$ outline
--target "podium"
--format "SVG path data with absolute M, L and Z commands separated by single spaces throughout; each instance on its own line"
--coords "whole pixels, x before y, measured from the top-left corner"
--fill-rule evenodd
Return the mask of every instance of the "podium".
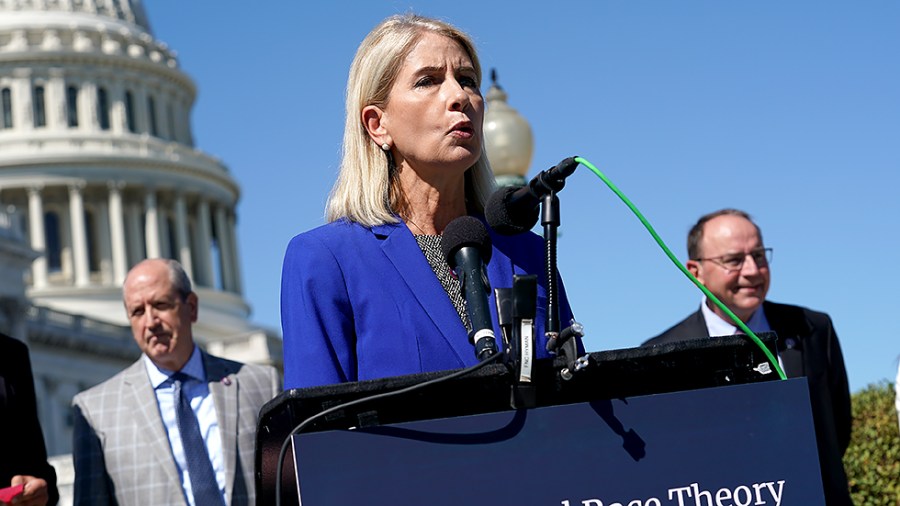
M 282 475 L 282 504 L 407 504 L 539 504 L 568 506 L 667 505 L 741 504 L 752 498 L 751 504 L 824 504 L 805 379 L 778 381 L 759 348 L 738 336 L 589 354 L 590 365 L 567 382 L 557 374 L 560 364 L 548 359 L 536 362 L 533 408 L 512 409 L 510 401 L 515 384 L 513 375 L 503 365 L 492 365 L 451 382 L 341 410 L 319 420 L 292 439 Z M 257 437 L 257 504 L 273 504 L 278 451 L 294 427 L 308 417 L 344 402 L 406 387 L 448 374 L 439 372 L 287 391 L 263 407 Z M 761 336 L 773 348 L 774 336 Z

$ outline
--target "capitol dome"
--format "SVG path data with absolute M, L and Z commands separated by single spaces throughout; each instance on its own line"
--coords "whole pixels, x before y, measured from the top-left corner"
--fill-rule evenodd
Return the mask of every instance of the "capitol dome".
M 0 206 L 37 256 L 28 270 L 25 282 L 28 299 L 35 307 L 77 315 L 115 325 L 127 324 L 121 300 L 121 286 L 128 269 L 143 258 L 167 257 L 180 260 L 193 280 L 200 299 L 200 318 L 194 329 L 198 342 L 215 354 L 252 362 L 280 362 L 280 340 L 275 332 L 249 324 L 250 307 L 243 298 L 235 212 L 241 188 L 220 160 L 195 148 L 189 118 L 196 94 L 195 83 L 180 69 L 175 52 L 153 36 L 140 0 L 0 0 Z

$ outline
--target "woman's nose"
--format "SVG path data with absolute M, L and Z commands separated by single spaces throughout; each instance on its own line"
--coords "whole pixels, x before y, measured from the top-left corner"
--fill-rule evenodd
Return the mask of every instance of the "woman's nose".
M 450 110 L 463 110 L 469 105 L 470 99 L 468 94 L 463 86 L 455 79 L 446 80 L 447 83 L 451 83 L 449 92 L 450 98 Z

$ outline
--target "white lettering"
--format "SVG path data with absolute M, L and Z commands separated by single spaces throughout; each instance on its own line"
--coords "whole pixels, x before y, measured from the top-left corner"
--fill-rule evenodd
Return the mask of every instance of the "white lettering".
M 738 486 L 733 489 L 727 487 L 718 489 L 713 493 L 709 490 L 700 488 L 699 483 L 692 483 L 687 486 L 668 488 L 668 499 L 671 501 L 675 500 L 678 506 L 765 506 L 771 504 L 767 498 L 762 497 L 767 491 L 774 501 L 774 506 L 781 506 L 785 480 L 780 480 L 776 482 L 764 482 Z M 659 499 L 651 498 L 642 503 L 637 500 L 629 502 L 627 506 L 661 506 Z M 690 497 L 694 501 L 689 501 Z
M 765 484 L 772 494 L 772 495 L 775 500 L 775 505 L 780 506 L 781 502 L 783 487 L 785 480 L 780 480 L 776 483 L 778 484 L 778 489 L 777 494 L 775 490 L 774 484 L 770 482 Z
M 694 491 L 694 498 L 696 506 L 701 506 L 700 497 L 703 496 L 706 500 L 706 506 L 712 506 L 712 497 L 711 493 L 705 490 L 700 491 L 697 483 L 693 483 L 691 486 Z
M 756 499 L 755 505 L 758 506 L 766 504 L 766 502 L 761 499 L 761 490 L 766 487 L 767 483 L 758 483 L 752 485 L 755 493 Z
M 752 498 L 752 494 L 749 487 L 742 485 L 737 487 L 734 491 L 734 500 L 736 506 L 749 506 L 753 500 Z M 743 492 L 746 496 L 746 501 L 740 501 L 739 495 Z
M 679 506 L 685 506 L 685 497 L 691 497 L 691 495 L 689 491 L 689 487 L 679 487 L 681 488 L 668 489 L 668 499 L 672 501 L 674 493 L 677 493 L 678 497 L 677 496 Z M 688 494 L 685 496 L 684 493 Z
M 726 505 L 721 501 L 727 500 L 732 498 L 731 490 L 727 488 L 721 488 L 716 493 L 716 502 L 718 506 L 733 506 L 730 502 Z
M 652 497 L 644 501 L 637 499 L 628 500 L 627 505 L 623 502 L 616 502 L 610 503 L 606 506 L 662 506 L 659 498 Z M 579 502 L 580 506 L 605 506 L 602 500 L 595 498 L 591 498 L 589 499 L 584 499 Z M 684 497 L 680 495 L 685 491 L 687 492 L 687 497 L 691 497 L 691 493 L 689 487 L 684 487 L 677 490 L 670 490 L 670 500 L 673 493 L 677 491 L 681 497 L 679 499 L 679 504 L 684 505 Z M 560 500 L 560 506 L 572 506 L 572 502 L 568 499 Z

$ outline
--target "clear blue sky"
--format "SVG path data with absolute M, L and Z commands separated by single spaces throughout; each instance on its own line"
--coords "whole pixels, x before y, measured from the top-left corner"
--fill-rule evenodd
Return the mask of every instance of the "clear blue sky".
M 323 206 L 337 170 L 343 122 L 343 96 L 348 66 L 358 43 L 373 26 L 388 15 L 410 11 L 446 19 L 473 35 L 485 70 L 496 67 L 510 103 L 532 124 L 536 145 L 530 176 L 576 153 L 599 167 L 640 209 L 681 260 L 685 257 L 685 233 L 699 215 L 724 207 L 739 207 L 753 214 L 774 252 L 769 299 L 813 308 L 831 314 L 841 340 L 853 391 L 896 374 L 900 345 L 894 320 L 900 309 L 900 199 L 897 191 L 900 155 L 900 3 L 878 0 L 865 2 L 807 1 L 600 1 L 539 3 L 470 1 L 198 2 L 152 0 L 145 2 L 155 35 L 177 51 L 183 69 L 196 81 L 200 92 L 192 116 L 197 147 L 223 160 L 242 187 L 238 230 L 246 296 L 258 324 L 280 329 L 279 296 L 281 261 L 290 237 L 323 223 Z M 576 315 L 587 327 L 586 345 L 590 351 L 631 347 L 661 332 L 699 307 L 701 294 L 665 257 L 636 218 L 595 175 L 581 167 L 563 191 L 559 265 Z

